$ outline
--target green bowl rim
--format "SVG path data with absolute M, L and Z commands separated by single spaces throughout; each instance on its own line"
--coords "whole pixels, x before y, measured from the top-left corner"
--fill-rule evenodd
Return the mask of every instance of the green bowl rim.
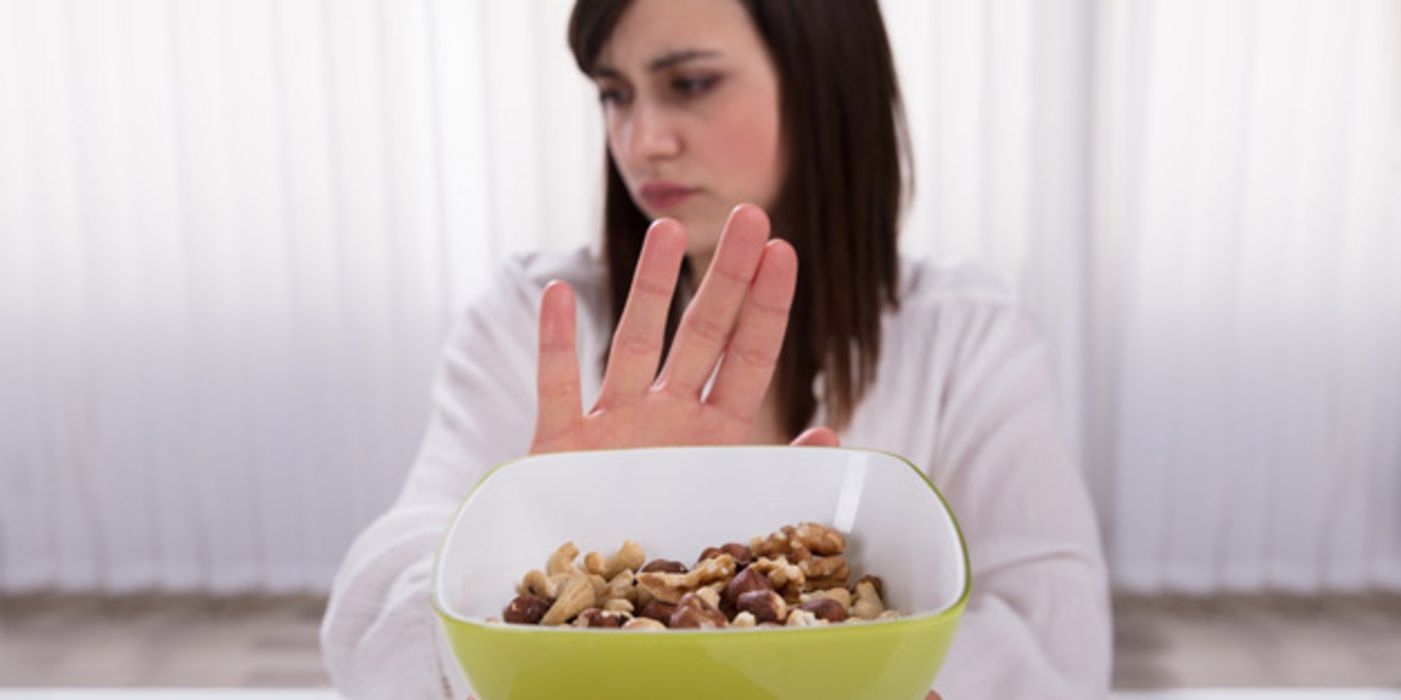
M 900 626 L 916 624 L 927 625 L 947 617 L 959 615 L 966 605 L 971 592 L 971 566 L 966 539 L 956 516 L 945 497 L 926 474 L 904 456 L 885 450 L 855 447 L 816 447 L 785 445 L 700 445 L 696 446 L 660 446 L 566 451 L 523 456 L 501 463 L 483 475 L 458 505 L 449 521 L 448 529 L 442 533 L 434 558 L 430 587 L 430 602 L 440 619 L 459 623 L 485 631 L 504 634 L 612 634 L 621 638 L 663 639 L 685 635 L 730 635 L 752 633 L 831 633 L 875 627 Z M 447 610 L 441 602 L 440 578 L 438 574 L 449 535 L 472 496 L 497 472 L 521 462 L 541 457 L 579 453 L 618 452 L 669 449 L 731 450 L 736 449 L 827 449 L 888 455 L 902 462 L 919 476 L 941 502 L 957 536 L 964 564 L 962 590 L 954 603 L 940 609 L 888 620 L 812 627 L 729 628 L 709 630 L 669 630 L 664 634 L 605 629 L 577 628 L 571 626 L 542 628 L 538 626 L 478 621 L 459 616 Z

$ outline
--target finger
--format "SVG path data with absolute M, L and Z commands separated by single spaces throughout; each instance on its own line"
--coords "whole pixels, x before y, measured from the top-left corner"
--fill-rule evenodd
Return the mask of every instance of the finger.
M 751 420 L 758 411 L 775 369 L 781 350 L 794 294 L 797 271 L 796 253 L 787 241 L 775 240 L 766 244 L 760 265 L 746 298 L 732 338 L 725 350 L 716 380 L 706 403 L 745 421 Z
M 539 356 L 537 370 L 537 394 L 538 402 L 535 441 L 547 440 L 570 429 L 581 417 L 581 404 L 579 374 L 575 334 L 575 302 L 572 290 L 567 283 L 554 281 L 546 286 L 542 299 L 539 329 Z
M 686 238 L 681 224 L 675 220 L 660 219 L 650 227 L 641 251 L 625 308 L 614 336 L 599 400 L 600 404 L 642 396 L 656 379 L 664 338 L 667 318 L 685 252 Z
M 736 207 L 731 213 L 717 247 L 714 258 L 696 295 L 683 316 L 660 380 L 663 386 L 698 398 L 730 336 L 744 299 L 758 267 L 769 232 L 769 218 L 759 207 L 747 204 Z
M 840 447 L 840 441 L 837 435 L 830 427 L 814 427 L 808 429 L 793 440 L 792 445 L 797 446 L 824 447 Z
M 926 696 L 926 700 L 941 700 L 941 696 L 935 691 L 930 691 L 928 695 Z

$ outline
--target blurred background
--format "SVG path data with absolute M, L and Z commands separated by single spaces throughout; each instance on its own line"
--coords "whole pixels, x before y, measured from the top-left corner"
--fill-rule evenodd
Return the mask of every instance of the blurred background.
M 563 40 L 569 0 L 0 0 L 0 685 L 324 685 L 314 644 L 321 603 L 349 541 L 395 498 L 427 421 L 429 385 L 446 329 L 469 293 L 505 255 L 535 248 L 566 249 L 592 241 L 599 226 L 603 143 L 595 91 L 577 72 Z M 1017 286 L 1053 344 L 1067 422 L 1100 515 L 1119 608 L 1116 684 L 1123 689 L 1209 685 L 1401 685 L 1401 1 L 1383 0 L 883 0 L 906 98 L 917 180 L 901 241 L 907 255 L 978 260 Z

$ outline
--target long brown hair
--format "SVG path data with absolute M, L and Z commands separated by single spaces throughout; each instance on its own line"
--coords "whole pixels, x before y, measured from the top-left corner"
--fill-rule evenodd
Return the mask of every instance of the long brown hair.
M 780 86 L 781 130 L 787 159 L 785 181 L 769 214 L 774 235 L 792 243 L 800 263 L 796 294 L 774 381 L 783 425 L 790 435 L 798 434 L 813 419 L 817 406 L 813 380 L 821 373 L 829 421 L 834 429 L 845 426 L 875 375 L 881 348 L 882 309 L 899 305 L 897 230 L 909 161 L 901 101 L 892 55 L 877 0 L 741 0 L 777 67 Z M 631 198 L 610 153 L 606 160 L 606 187 L 603 229 L 614 329 L 622 315 L 649 220 Z M 580 69 L 592 78 L 597 57 L 632 0 L 577 0 L 569 21 L 568 42 Z M 666 342 L 668 349 L 680 316 L 680 299 L 676 299 L 667 323 Z

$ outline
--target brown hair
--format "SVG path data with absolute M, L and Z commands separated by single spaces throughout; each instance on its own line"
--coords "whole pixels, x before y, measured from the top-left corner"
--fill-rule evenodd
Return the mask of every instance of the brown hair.
M 811 422 L 818 404 L 811 387 L 819 371 L 824 374 L 824 396 L 833 428 L 845 427 L 875 374 L 880 352 L 882 309 L 899 306 L 897 232 L 908 154 L 900 95 L 892 56 L 877 0 L 741 0 L 777 67 L 780 86 L 781 132 L 788 158 L 786 179 L 770 213 L 774 235 L 790 242 L 798 252 L 799 270 L 795 299 L 774 379 L 784 428 L 794 436 Z M 622 314 L 649 219 L 632 199 L 610 154 L 606 161 L 606 187 L 603 229 L 614 329 Z M 570 19 L 568 41 L 580 70 L 593 77 L 597 57 L 631 0 L 577 0 Z M 680 316 L 679 300 L 674 300 L 665 335 L 668 348 Z

